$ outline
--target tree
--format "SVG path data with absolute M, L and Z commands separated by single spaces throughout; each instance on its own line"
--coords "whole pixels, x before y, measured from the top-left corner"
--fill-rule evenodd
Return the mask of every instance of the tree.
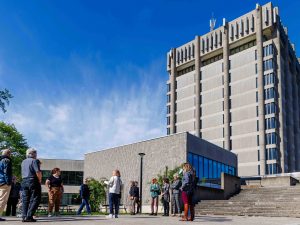
M 170 182 L 173 181 L 173 177 L 177 172 L 177 175 L 182 167 L 183 166 L 181 166 L 177 166 L 179 167 L 175 167 L 175 168 L 171 170 L 166 169 L 169 168 L 167 166 L 165 171 L 166 172 L 161 173 L 157 175 L 158 179 L 158 183 L 162 188 L 163 183 L 163 179 L 166 178 L 168 178 Z M 180 173 L 179 175 L 180 179 L 182 176 Z
M 94 212 L 99 210 L 99 206 L 105 202 L 106 198 L 106 184 L 104 184 L 104 180 L 101 180 L 99 181 L 93 178 L 89 178 L 88 184 L 90 191 L 90 202 L 91 210 Z
M 9 92 L 7 89 L 3 89 L 5 90 L 1 90 L 0 93 L 0 107 L 4 114 L 6 111 L 6 106 L 9 105 L 9 99 L 13 98 L 13 97 Z
M 21 176 L 21 164 L 22 160 L 24 160 L 26 156 L 26 151 L 28 147 L 26 140 L 22 134 L 18 132 L 18 131 L 13 124 L 7 124 L 1 121 L 0 122 L 0 149 L 4 149 L 8 148 L 12 150 L 12 154 L 13 174 L 18 177 L 20 178 Z

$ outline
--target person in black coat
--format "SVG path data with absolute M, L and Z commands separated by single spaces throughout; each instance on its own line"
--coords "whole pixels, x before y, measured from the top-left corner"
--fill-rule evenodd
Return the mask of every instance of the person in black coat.
M 13 176 L 12 179 L 11 189 L 9 197 L 7 204 L 6 212 L 6 216 L 11 216 L 9 215 L 16 216 L 16 209 L 18 202 L 20 198 L 20 193 L 21 185 L 17 180 L 15 176 Z

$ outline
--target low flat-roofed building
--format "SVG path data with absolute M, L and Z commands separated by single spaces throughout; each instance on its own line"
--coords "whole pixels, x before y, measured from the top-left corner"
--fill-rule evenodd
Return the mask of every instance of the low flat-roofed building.
M 78 199 L 79 192 L 80 186 L 83 182 L 83 178 L 84 160 L 78 160 L 56 159 L 40 159 L 41 163 L 42 177 L 42 203 L 47 205 L 48 201 L 48 191 L 45 186 L 45 181 L 50 175 L 52 169 L 56 167 L 60 169 L 64 187 L 64 192 L 62 200 L 62 205 L 76 205 L 80 204 L 80 199 Z
M 150 203 L 150 199 L 149 188 L 151 179 L 159 174 L 164 172 L 166 168 L 173 169 L 179 166 L 183 163 L 189 160 L 195 169 L 200 180 L 216 179 L 220 178 L 222 172 L 228 173 L 233 175 L 237 175 L 237 156 L 233 153 L 225 150 L 218 146 L 197 137 L 187 132 L 176 134 L 144 141 L 85 154 L 84 165 L 84 177 L 92 177 L 96 179 L 106 178 L 110 178 L 114 169 L 119 169 L 121 173 L 121 178 L 124 184 L 122 198 L 122 202 L 126 203 L 126 199 L 128 199 L 128 193 L 131 180 L 140 181 L 140 158 L 139 153 L 145 153 L 143 160 L 143 204 L 146 208 Z

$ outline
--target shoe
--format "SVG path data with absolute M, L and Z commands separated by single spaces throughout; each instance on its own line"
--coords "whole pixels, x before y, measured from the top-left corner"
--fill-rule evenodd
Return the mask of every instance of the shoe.
M 153 213 L 148 214 L 151 216 L 152 216 L 155 214 Z
M 37 220 L 33 218 L 26 218 L 21 221 L 23 222 L 37 222 Z
M 117 213 L 114 217 L 114 218 L 118 218 L 118 217 Z
M 53 215 L 52 214 L 48 214 L 48 217 L 53 217 Z
M 0 221 L 6 221 L 6 219 L 0 218 Z
M 157 216 L 157 213 L 152 214 L 155 216 Z
M 115 217 L 114 216 L 113 214 L 108 214 L 110 215 L 106 216 L 107 219 L 111 219 Z

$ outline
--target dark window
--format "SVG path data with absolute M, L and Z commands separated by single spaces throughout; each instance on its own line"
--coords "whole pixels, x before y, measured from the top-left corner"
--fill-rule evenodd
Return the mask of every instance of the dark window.
M 83 182 L 83 172 L 81 171 L 61 171 L 61 176 L 64 185 L 73 185 L 78 186 L 82 184 Z M 46 170 L 42 171 L 42 183 L 45 183 L 46 179 L 49 177 L 51 172 Z

